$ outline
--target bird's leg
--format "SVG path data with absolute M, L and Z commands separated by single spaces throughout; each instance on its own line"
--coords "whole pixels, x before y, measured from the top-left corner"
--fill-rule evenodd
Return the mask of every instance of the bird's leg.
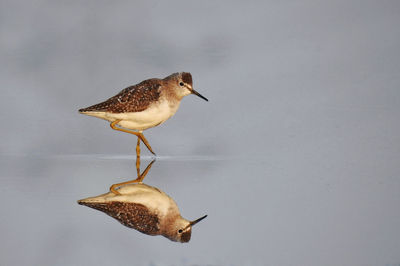
M 156 155 L 152 149 L 150 145 L 147 140 L 141 132 L 139 132 L 140 136 L 139 137 L 149 150 L 153 155 Z
M 128 130 L 121 128 L 120 128 L 116 126 L 121 120 L 115 120 L 114 122 L 110 123 L 110 126 L 112 129 L 124 132 L 136 135 L 146 146 L 152 154 L 156 155 L 149 144 L 147 140 L 141 132 L 137 132 Z
M 139 137 L 140 133 L 133 131 L 128 130 L 115 126 L 122 120 L 115 120 L 114 122 L 110 123 L 110 127 L 115 130 L 116 130 L 128 133 L 133 134 Z
M 139 177 L 140 175 L 140 139 L 138 136 L 137 140 L 136 153 L 137 154 L 136 161 L 137 176 Z
M 140 157 L 137 157 L 137 159 L 139 159 L 139 163 L 138 165 L 138 161 L 136 163 L 137 167 L 139 165 L 139 168 L 137 168 L 138 176 L 135 180 L 132 180 L 120 183 L 114 184 L 110 187 L 110 191 L 115 194 L 117 195 L 121 195 L 120 194 L 116 189 L 117 188 L 128 184 L 137 183 L 142 183 L 143 180 L 151 168 L 152 165 L 155 161 L 155 159 L 152 161 L 150 163 L 143 172 L 144 173 L 140 174 Z

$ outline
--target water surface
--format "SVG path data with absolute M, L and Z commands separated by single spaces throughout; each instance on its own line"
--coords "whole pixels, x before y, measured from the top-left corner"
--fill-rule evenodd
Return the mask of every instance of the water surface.
M 312 172 L 302 166 L 284 167 L 285 161 L 280 165 L 274 165 L 265 158 L 223 158 L 195 156 L 186 158 L 162 157 L 157 160 L 145 179 L 146 184 L 158 187 L 175 199 L 184 218 L 194 219 L 208 213 L 207 218 L 193 228 L 192 239 L 188 244 L 173 243 L 162 237 L 151 237 L 123 226 L 113 219 L 100 212 L 78 205 L 75 200 L 107 192 L 111 184 L 136 178 L 136 172 L 134 156 L 93 155 L 87 156 L 1 156 L 2 182 L 0 198 L 3 214 L 0 221 L 0 233 L 5 241 L 0 242 L 1 260 L 4 265 L 187 265 L 337 265 L 350 263 L 356 265 L 380 265 L 394 261 L 398 256 L 400 215 L 397 209 L 400 203 L 399 180 L 388 176 L 377 177 L 369 172 L 353 173 L 354 168 L 326 169 L 316 165 Z M 9 250 L 23 250 L 23 255 L 15 257 Z M 142 169 L 151 161 L 145 156 L 142 160 Z

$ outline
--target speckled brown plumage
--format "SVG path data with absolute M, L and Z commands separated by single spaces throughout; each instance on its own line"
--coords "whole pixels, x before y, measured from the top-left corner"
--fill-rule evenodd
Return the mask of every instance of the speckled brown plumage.
M 113 201 L 114 202 L 103 203 L 83 202 L 79 202 L 79 204 L 87 206 L 91 208 L 96 209 L 103 212 L 119 221 L 122 224 L 126 226 L 137 230 L 143 233 L 150 235 L 154 235 L 159 234 L 159 220 L 156 214 L 150 212 L 147 207 L 141 204 L 134 203 Z
M 183 233 L 182 234 L 181 238 L 181 242 L 185 243 L 190 241 L 191 237 L 191 230 L 187 231 Z
M 193 85 L 192 81 L 192 77 L 190 73 L 186 72 L 183 72 L 182 75 L 182 81 L 186 83 L 191 85 L 191 86 Z
M 158 101 L 160 95 L 161 79 L 150 79 L 124 89 L 116 95 L 103 102 L 94 105 L 86 108 L 80 109 L 79 112 L 92 112 L 90 111 L 99 112 L 124 113 L 129 112 L 140 112 L 144 110 L 153 102 Z

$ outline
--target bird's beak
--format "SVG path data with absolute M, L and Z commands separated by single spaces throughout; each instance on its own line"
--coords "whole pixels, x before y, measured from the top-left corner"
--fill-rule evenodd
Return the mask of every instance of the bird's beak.
M 193 221 L 188 222 L 190 223 L 182 230 L 185 230 L 190 227 L 196 224 L 208 216 L 206 215 Z
M 202 217 L 190 222 L 190 226 L 192 226 L 196 224 L 208 216 L 206 215 Z
M 208 101 L 208 99 L 203 96 L 199 93 L 193 89 L 191 89 L 191 93 L 194 94 L 203 99 L 206 101 Z

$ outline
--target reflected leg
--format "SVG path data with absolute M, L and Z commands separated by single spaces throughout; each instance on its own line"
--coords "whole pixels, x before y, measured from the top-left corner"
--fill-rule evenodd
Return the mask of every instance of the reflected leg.
M 137 175 L 139 178 L 140 174 L 140 138 L 138 137 L 137 141 L 136 152 L 137 156 L 136 159 L 136 163 Z
M 127 181 L 120 183 L 114 184 L 110 187 L 110 191 L 115 194 L 117 195 L 121 195 L 120 194 L 116 189 L 117 188 L 126 185 L 136 183 L 141 183 L 151 168 L 152 165 L 155 161 L 155 159 L 151 161 L 142 174 L 138 174 L 140 173 L 140 157 L 137 157 L 137 159 L 136 163 L 138 176 L 137 178 L 133 180 Z

